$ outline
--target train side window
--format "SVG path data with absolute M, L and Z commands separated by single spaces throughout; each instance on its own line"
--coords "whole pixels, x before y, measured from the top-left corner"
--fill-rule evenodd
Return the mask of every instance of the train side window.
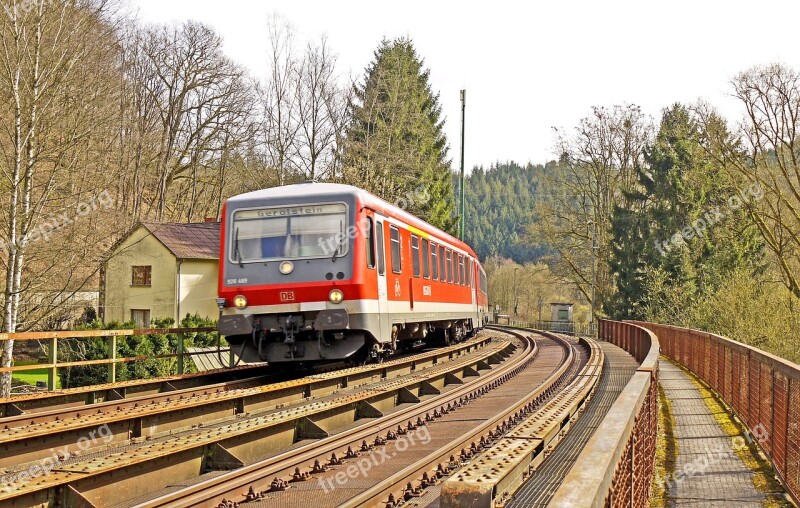
M 467 286 L 468 284 L 467 279 L 466 268 L 467 264 L 466 262 L 466 258 L 460 256 L 459 260 L 460 264 L 461 276 L 461 282 L 463 286 Z
M 459 254 L 454 255 L 454 267 L 455 273 L 454 280 L 456 285 L 461 285 L 461 279 L 463 264 L 462 256 Z
M 371 269 L 375 269 L 375 249 L 373 229 L 374 228 L 373 219 L 368 216 L 365 225 L 365 232 L 366 254 L 367 267 Z
M 469 258 L 468 275 L 468 285 L 470 288 L 474 288 L 474 283 L 473 285 L 474 279 L 474 269 L 473 262 L 472 258 Z
M 431 260 L 432 276 L 432 280 L 438 280 L 438 272 L 437 249 L 437 245 L 431 242 L 430 246 L 431 252 Z
M 446 252 L 446 256 L 447 260 L 446 264 L 447 268 L 447 281 L 450 283 L 454 282 L 453 281 L 452 256 L 452 252 L 448 249 Z
M 430 278 L 430 264 L 429 245 L 429 241 L 423 237 L 422 242 L 422 253 L 421 251 L 422 259 L 423 277 L 427 279 Z
M 446 262 L 445 249 L 443 246 L 439 246 L 439 254 L 438 254 L 440 266 L 439 272 L 440 272 L 439 280 L 446 283 Z
M 475 260 L 471 260 L 471 287 L 476 288 L 478 284 L 477 283 L 476 277 L 477 261 Z
M 401 262 L 401 246 L 399 229 L 390 225 L 391 259 L 392 257 L 392 269 L 393 273 L 401 273 L 402 269 Z
M 420 275 L 420 252 L 419 239 L 420 238 L 413 234 L 411 236 L 411 250 L 412 260 L 413 276 L 419 279 Z
M 378 271 L 380 275 L 385 275 L 385 248 L 383 228 L 383 223 L 378 221 L 376 230 L 377 236 L 377 248 L 378 260 L 377 258 Z

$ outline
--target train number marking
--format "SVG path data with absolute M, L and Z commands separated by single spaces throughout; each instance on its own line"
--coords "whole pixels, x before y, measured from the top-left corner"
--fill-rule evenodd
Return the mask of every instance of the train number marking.
M 247 284 L 249 279 L 245 278 L 232 278 L 226 280 L 226 284 L 228 285 Z
M 427 296 L 431 296 L 432 294 L 432 286 L 428 285 L 424 286 L 423 287 L 423 295 Z
M 295 301 L 295 293 L 292 291 L 284 291 L 280 292 L 280 300 L 283 302 L 291 302 Z
M 401 284 L 399 278 L 396 278 L 395 281 L 394 288 L 394 292 L 396 297 L 400 297 L 401 295 Z

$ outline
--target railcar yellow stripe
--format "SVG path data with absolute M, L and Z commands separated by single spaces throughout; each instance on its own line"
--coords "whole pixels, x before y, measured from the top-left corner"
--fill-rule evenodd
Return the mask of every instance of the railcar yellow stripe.
M 426 238 L 430 238 L 430 235 L 427 233 L 414 227 L 409 225 L 408 228 L 409 231 L 421 237 Z

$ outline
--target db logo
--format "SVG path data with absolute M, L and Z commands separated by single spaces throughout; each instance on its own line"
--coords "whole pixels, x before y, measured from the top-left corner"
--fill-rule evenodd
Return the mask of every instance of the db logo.
M 295 301 L 295 295 L 293 291 L 284 291 L 280 292 L 280 300 L 283 302 L 290 302 Z

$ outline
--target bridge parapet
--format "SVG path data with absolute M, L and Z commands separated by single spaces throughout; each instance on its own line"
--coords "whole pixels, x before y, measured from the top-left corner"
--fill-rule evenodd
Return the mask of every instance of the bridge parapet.
M 690 370 L 716 391 L 756 438 L 794 499 L 800 498 L 800 366 L 755 348 L 718 335 L 691 329 L 645 322 L 632 322 L 636 325 L 649 329 L 659 337 L 663 354 Z
M 657 430 L 657 392 L 659 341 L 657 335 L 640 326 L 631 323 L 600 320 L 598 338 L 616 345 L 628 352 L 641 364 L 612 406 L 586 445 L 552 500 L 550 506 L 561 507 L 640 507 L 648 505 L 654 464 Z

